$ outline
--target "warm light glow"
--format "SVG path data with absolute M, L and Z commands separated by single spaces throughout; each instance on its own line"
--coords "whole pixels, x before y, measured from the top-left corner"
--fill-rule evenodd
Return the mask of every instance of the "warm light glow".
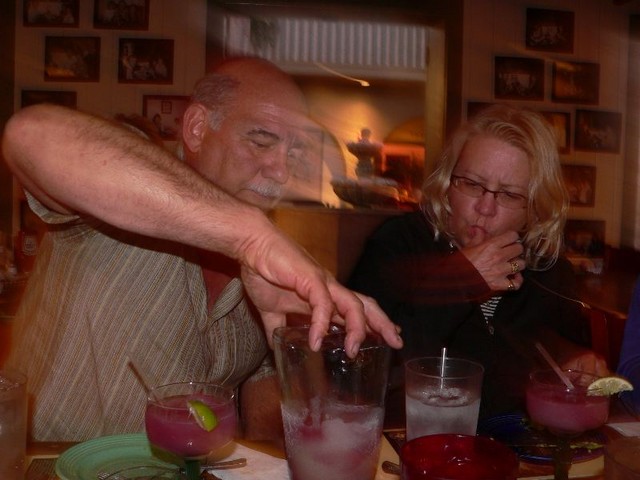
M 370 83 L 367 81 L 345 75 L 337 71 L 330 68 L 319 62 L 314 62 L 316 66 L 332 74 L 360 84 L 361 86 L 365 87 L 369 87 Z

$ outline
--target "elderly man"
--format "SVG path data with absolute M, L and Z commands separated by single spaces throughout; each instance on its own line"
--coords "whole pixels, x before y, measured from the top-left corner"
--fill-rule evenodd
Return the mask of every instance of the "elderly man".
M 129 362 L 131 358 L 153 383 L 194 380 L 222 383 L 236 387 L 258 369 L 268 350 L 263 332 L 251 311 L 256 306 L 269 338 L 274 327 L 283 324 L 287 312 L 312 314 L 311 345 L 317 348 L 330 320 L 345 324 L 350 333 L 345 347 L 354 355 L 368 327 L 378 332 L 394 347 L 402 345 L 394 327 L 373 301 L 343 288 L 270 222 L 255 206 L 266 208 L 279 197 L 301 146 L 298 127 L 306 112 L 304 98 L 292 80 L 269 63 L 254 58 L 229 61 L 199 83 L 183 119 L 183 161 L 120 125 L 58 106 L 34 106 L 18 112 L 5 127 L 3 156 L 27 192 L 30 207 L 51 227 L 43 242 L 18 315 L 8 364 L 26 372 L 33 401 L 31 437 L 37 440 L 82 440 L 101 435 L 142 430 L 145 393 Z M 275 391 L 273 377 L 260 380 L 255 384 L 272 383 L 257 396 L 251 381 L 241 395 L 242 404 L 259 420 L 255 408 L 268 403 L 264 391 Z M 243 285 L 252 301 L 245 298 Z

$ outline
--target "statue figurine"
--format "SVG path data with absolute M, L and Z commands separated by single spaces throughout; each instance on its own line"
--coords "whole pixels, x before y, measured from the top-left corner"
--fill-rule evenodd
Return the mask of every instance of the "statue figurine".
M 381 143 L 371 141 L 371 130 L 368 128 L 363 128 L 360 133 L 360 137 L 357 142 L 347 142 L 347 150 L 359 159 L 355 171 L 358 178 L 362 178 L 376 176 L 380 176 L 382 165 L 382 157 L 381 153 L 382 147 Z

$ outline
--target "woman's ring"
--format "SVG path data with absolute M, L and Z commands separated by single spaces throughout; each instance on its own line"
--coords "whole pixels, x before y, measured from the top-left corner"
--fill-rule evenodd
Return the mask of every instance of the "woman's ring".
M 509 262 L 511 267 L 512 273 L 513 274 L 514 274 L 518 273 L 519 269 L 519 266 L 517 262 L 513 260 Z
M 510 292 L 511 291 L 515 290 L 515 286 L 512 281 L 513 280 L 509 280 L 509 283 L 507 288 Z

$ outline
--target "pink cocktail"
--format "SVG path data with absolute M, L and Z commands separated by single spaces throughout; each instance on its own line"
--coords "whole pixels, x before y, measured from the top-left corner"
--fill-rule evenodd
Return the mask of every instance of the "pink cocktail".
M 153 389 L 149 395 L 145 417 L 146 434 L 149 440 L 154 446 L 184 458 L 195 458 L 204 456 L 223 447 L 231 441 L 235 435 L 237 422 L 233 391 L 218 385 L 197 383 L 196 382 L 169 384 Z M 190 400 L 197 400 L 207 405 L 217 417 L 217 426 L 209 431 L 199 425 L 187 405 Z
M 587 394 L 588 385 L 597 379 L 597 377 L 583 372 L 569 371 L 565 372 L 575 387 L 571 389 L 566 386 L 553 370 L 535 371 L 531 376 L 526 393 L 527 410 L 532 420 L 546 427 L 554 434 L 566 436 L 573 436 L 600 427 L 607 421 L 609 409 L 609 396 L 591 396 Z
M 545 427 L 557 437 L 557 445 L 554 450 L 554 480 L 567 480 L 573 454 L 570 445 L 570 439 L 586 431 L 600 427 L 607 421 L 609 409 L 609 396 L 588 395 L 588 386 L 599 377 L 579 371 L 567 370 L 563 372 L 572 385 L 571 389 L 555 371 L 550 369 L 532 372 L 526 391 L 526 399 L 527 409 L 531 420 Z
M 372 479 L 375 475 L 380 447 L 384 411 L 382 407 L 332 404 L 320 407 L 318 402 L 316 412 L 284 405 L 282 411 L 288 461 L 292 480 L 317 480 L 332 479 L 337 480 Z
M 309 345 L 309 327 L 279 327 L 274 332 L 274 349 L 282 393 L 281 406 L 287 457 L 291 480 L 374 480 L 380 451 L 384 413 L 384 402 L 389 368 L 390 350 L 381 337 L 371 335 L 366 338 L 355 358 L 350 358 L 344 349 L 345 331 L 338 329 L 325 336 L 319 351 L 312 351 Z

